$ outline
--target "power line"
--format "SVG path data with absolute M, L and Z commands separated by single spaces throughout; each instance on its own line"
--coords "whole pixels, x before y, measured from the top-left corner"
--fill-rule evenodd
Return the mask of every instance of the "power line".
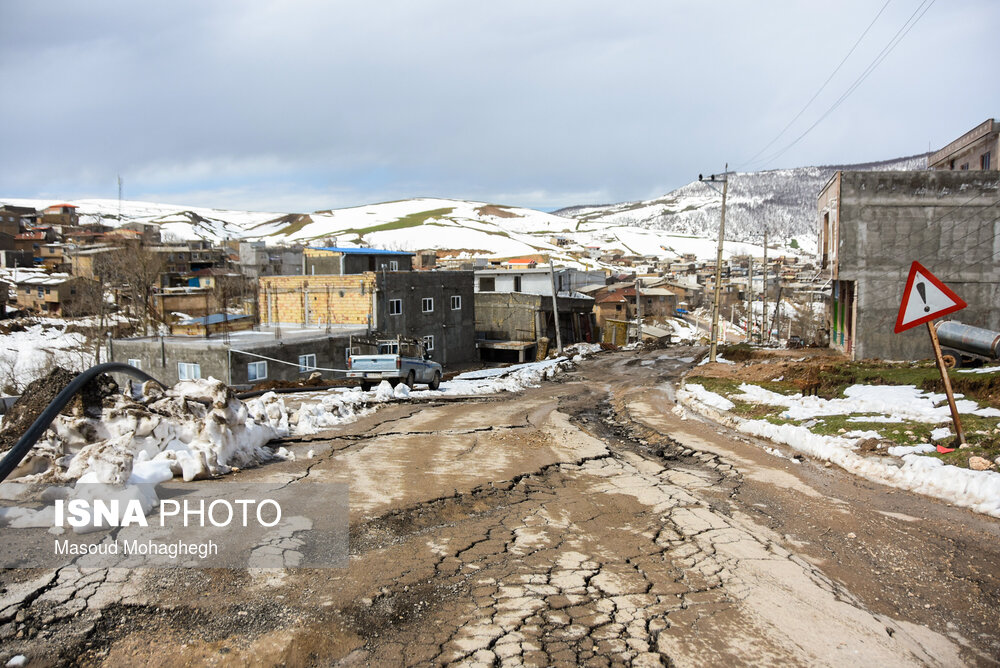
M 886 0 L 886 1 L 861 35 L 833 71 L 819 88 L 802 108 L 776 136 L 766 145 L 750 158 L 743 162 L 741 167 L 752 163 L 784 135 L 788 130 L 803 114 L 822 92 L 847 61 L 884 11 L 892 0 Z
M 923 0 L 899 30 L 869 65 L 838 99 L 819 118 L 794 140 L 775 153 L 757 161 L 757 163 L 767 163 L 776 159 L 796 145 L 843 103 L 870 75 L 888 56 L 937 0 Z

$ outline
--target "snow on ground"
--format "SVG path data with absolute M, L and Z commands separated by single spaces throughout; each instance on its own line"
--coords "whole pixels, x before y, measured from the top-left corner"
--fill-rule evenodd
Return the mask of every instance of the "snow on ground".
M 441 384 L 438 390 L 412 390 L 403 383 L 392 387 L 387 380 L 371 391 L 344 387 L 295 395 L 270 393 L 242 402 L 223 383 L 212 378 L 181 382 L 165 391 L 154 383 L 145 383 L 129 397 L 117 394 L 100 418 L 60 416 L 5 483 L 0 483 L 0 498 L 7 498 L 22 483 L 45 483 L 59 486 L 76 484 L 75 495 L 86 494 L 87 482 L 118 485 L 120 499 L 139 498 L 147 512 L 156 502 L 155 485 L 179 475 L 186 481 L 212 477 L 276 458 L 295 459 L 285 447 L 273 452 L 263 446 L 275 438 L 312 434 L 373 412 L 380 403 L 450 396 L 469 396 L 521 391 L 572 367 L 571 359 L 564 357 L 463 374 Z M 14 507 L 0 510 L 0 522 L 16 527 L 52 525 L 51 508 L 41 512 Z M 577 344 L 564 350 L 577 361 L 600 350 L 598 344 Z M 303 399 L 295 407 L 286 402 L 292 395 Z
M 863 454 L 855 451 L 860 439 L 880 436 L 877 432 L 849 432 L 834 436 L 813 433 L 806 424 L 775 424 L 766 420 L 742 419 L 727 412 L 732 401 L 697 384 L 687 384 L 675 394 L 681 405 L 706 414 L 745 433 L 787 445 L 804 454 L 836 464 L 848 471 L 872 481 L 934 497 L 996 517 L 1000 517 L 1000 472 L 977 471 L 944 464 L 941 460 L 920 454 L 935 451 L 935 445 L 920 443 L 909 446 L 893 446 L 888 449 L 889 457 Z M 944 399 L 944 395 L 922 392 L 911 386 L 853 386 L 845 391 L 846 398 L 828 400 L 811 397 L 779 395 L 754 385 L 743 384 L 733 399 L 788 407 L 782 418 L 802 420 L 810 417 L 862 413 L 882 414 L 885 420 L 863 418 L 864 422 L 899 421 L 907 420 L 937 423 L 950 419 L 948 407 L 934 405 Z M 959 401 L 960 412 L 986 416 L 999 416 L 1000 412 L 992 408 L 981 409 L 974 401 Z
M 947 395 L 921 391 L 913 385 L 895 386 L 879 386 L 855 385 L 844 389 L 845 399 L 824 399 L 816 396 L 784 395 L 768 390 L 757 385 L 744 383 L 740 387 L 742 394 L 734 398 L 750 403 L 789 407 L 781 416 L 786 419 L 803 420 L 820 416 L 863 414 L 868 413 L 882 414 L 894 418 L 936 424 L 950 419 L 950 410 L 945 401 Z M 975 401 L 959 399 L 963 395 L 956 395 L 959 412 L 986 417 L 1000 417 L 1000 410 L 993 408 L 980 408 Z
M 80 333 L 66 331 L 71 322 L 59 319 L 39 319 L 29 322 L 22 331 L 14 331 L 0 337 L 0 387 L 16 393 L 33 380 L 46 374 L 57 365 L 72 371 L 83 371 L 94 363 L 94 346 L 87 346 L 86 337 Z

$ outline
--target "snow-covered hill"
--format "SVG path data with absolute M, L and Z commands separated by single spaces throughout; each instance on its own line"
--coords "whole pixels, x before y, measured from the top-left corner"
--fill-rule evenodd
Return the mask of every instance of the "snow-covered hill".
M 836 166 L 812 167 L 730 174 L 727 201 L 726 237 L 743 241 L 760 240 L 765 228 L 775 241 L 789 241 L 797 236 L 801 245 L 811 243 L 815 234 L 817 195 L 837 170 L 901 171 L 926 169 L 928 153 L 915 156 L 874 163 Z M 712 183 L 717 190 L 697 181 L 693 182 L 654 200 L 606 205 L 575 206 L 557 210 L 554 214 L 588 222 L 605 223 L 660 230 L 715 239 L 720 218 L 722 182 Z
M 627 254 L 669 257 L 691 252 L 704 259 L 714 258 L 722 195 L 696 181 L 655 200 L 600 206 L 579 206 L 548 213 L 530 209 L 461 200 L 422 198 L 310 213 L 254 212 L 180 206 L 145 202 L 89 199 L 68 202 L 76 205 L 82 222 L 116 225 L 137 221 L 160 225 L 165 239 L 260 240 L 276 243 L 302 243 L 332 245 L 359 245 L 409 251 L 426 249 L 449 250 L 457 255 L 505 257 L 542 253 L 570 263 L 570 251 L 579 257 L 573 264 L 596 267 L 597 263 L 579 258 L 589 247 L 604 252 L 617 249 Z M 839 167 L 814 167 L 730 175 L 727 214 L 726 255 L 760 253 L 761 233 L 766 225 L 773 245 L 787 245 L 794 236 L 803 252 L 811 252 L 815 246 L 816 195 L 836 169 L 922 169 L 926 163 L 926 155 L 874 164 Z M 5 203 L 43 209 L 57 201 L 6 199 Z

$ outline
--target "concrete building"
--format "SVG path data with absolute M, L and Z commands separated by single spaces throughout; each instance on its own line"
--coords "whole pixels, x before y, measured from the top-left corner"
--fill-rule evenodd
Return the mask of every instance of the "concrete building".
M 0 232 L 14 236 L 20 233 L 22 229 L 22 217 L 28 215 L 32 215 L 36 213 L 35 209 L 28 207 L 24 207 L 9 205 L 2 205 L 0 208 Z
M 997 162 L 1000 157 L 1000 126 L 995 119 L 988 119 L 935 153 L 928 158 L 928 168 L 935 170 L 956 170 L 960 171 L 971 170 L 998 170 Z
M 552 296 L 510 292 L 483 292 L 475 294 L 475 332 L 482 359 L 488 361 L 522 362 L 556 346 L 555 320 L 552 313 Z M 560 332 L 564 346 L 583 341 L 592 342 L 597 341 L 597 329 L 593 314 L 594 299 L 582 296 L 557 296 Z
M 59 225 L 74 226 L 78 225 L 79 219 L 76 210 L 78 206 L 64 203 L 63 203 L 49 206 L 42 211 L 40 221 L 41 225 Z
M 537 268 L 502 269 L 479 269 L 475 271 L 477 293 L 490 292 L 505 292 L 526 293 L 547 296 L 552 295 L 550 272 L 549 267 Z M 585 272 L 572 268 L 557 268 L 554 273 L 557 293 L 575 293 L 580 288 L 590 284 L 605 283 L 605 273 L 600 271 Z
M 258 311 L 262 325 L 281 327 L 316 327 L 356 325 L 389 336 L 399 335 L 424 339 L 433 359 L 444 365 L 466 363 L 476 359 L 473 272 L 425 271 L 380 271 L 341 275 L 326 274 L 266 277 L 259 278 Z
M 413 253 L 380 249 L 362 248 L 319 247 L 321 248 L 305 248 L 303 252 L 304 260 L 303 271 L 299 272 L 308 275 L 345 275 L 379 271 L 393 272 L 398 271 L 409 271 L 413 269 Z
M 921 327 L 896 335 L 893 330 L 911 262 L 919 261 L 967 302 L 969 306 L 952 318 L 977 327 L 1000 330 L 1000 217 L 997 211 L 999 177 L 993 172 L 955 170 L 951 171 L 865 172 L 836 172 L 818 197 L 819 229 L 818 254 L 821 276 L 833 288 L 827 314 L 830 345 L 854 358 L 921 359 L 932 355 L 927 331 Z
M 16 301 L 19 308 L 31 308 L 45 314 L 59 316 L 75 316 L 91 314 L 94 304 L 88 303 L 89 291 L 95 282 L 85 278 L 75 277 L 65 274 L 42 274 L 34 273 L 16 278 Z
M 68 252 L 67 256 L 70 264 L 70 272 L 74 275 L 92 279 L 99 277 L 97 270 L 101 265 L 102 261 L 107 261 L 111 255 L 120 249 L 105 244 L 86 248 L 77 248 Z
M 263 240 L 253 242 L 240 242 L 238 246 L 238 270 L 245 276 L 251 279 L 256 279 L 262 276 L 275 276 L 299 274 L 303 273 L 303 248 L 299 246 L 268 246 Z
M 111 360 L 131 364 L 145 371 L 167 385 L 185 379 L 214 377 L 233 386 L 248 386 L 270 380 L 305 380 L 318 371 L 325 379 L 345 377 L 344 371 L 329 371 L 325 369 L 344 370 L 350 335 L 364 335 L 365 327 L 335 327 L 330 330 L 277 330 L 267 329 L 232 332 L 226 338 L 217 333 L 208 338 L 193 336 L 163 336 L 116 339 L 111 342 L 109 356 Z

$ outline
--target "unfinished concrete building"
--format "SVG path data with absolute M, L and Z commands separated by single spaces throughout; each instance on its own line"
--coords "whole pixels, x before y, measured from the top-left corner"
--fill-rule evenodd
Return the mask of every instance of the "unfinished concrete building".
M 997 160 L 1000 155 L 1000 125 L 993 119 L 989 119 L 934 153 L 928 159 L 928 168 L 936 170 L 998 170 Z
M 818 260 L 832 290 L 827 312 L 830 345 L 856 359 L 875 358 L 895 360 L 922 359 L 932 355 L 927 332 L 921 327 L 899 334 L 892 333 L 911 262 L 919 261 L 967 302 L 969 306 L 948 319 L 991 329 L 1000 329 L 1000 201 L 997 196 L 1000 174 L 994 171 L 957 171 L 916 171 L 836 172 L 818 197 L 819 229 Z

